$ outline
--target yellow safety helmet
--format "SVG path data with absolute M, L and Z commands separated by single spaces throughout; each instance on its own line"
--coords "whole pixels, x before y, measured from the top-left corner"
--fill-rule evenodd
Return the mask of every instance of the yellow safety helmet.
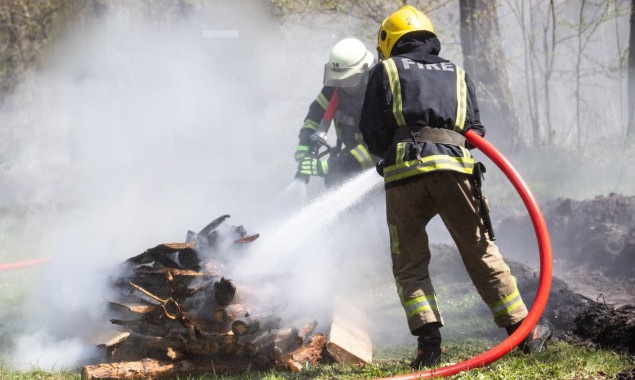
M 396 42 L 405 34 L 416 31 L 426 31 L 434 34 L 434 29 L 432 24 L 428 17 L 422 12 L 411 6 L 403 6 L 383 21 L 379 30 L 378 37 L 378 42 L 377 49 L 385 58 L 389 58 L 392 49 Z

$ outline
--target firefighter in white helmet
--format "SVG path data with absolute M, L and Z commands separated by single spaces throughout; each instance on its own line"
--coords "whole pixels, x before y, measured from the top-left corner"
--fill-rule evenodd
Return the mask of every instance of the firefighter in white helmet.
M 331 49 L 328 63 L 325 64 L 322 90 L 311 104 L 299 133 L 299 143 L 294 156 L 298 166 L 298 174 L 306 177 L 315 176 L 324 177 L 325 185 L 329 187 L 337 184 L 354 173 L 367 168 L 373 167 L 377 161 L 377 157 L 370 154 L 364 142 L 358 126 L 369 71 L 376 61 L 373 53 L 359 40 L 355 38 L 345 38 L 336 43 Z M 311 153 L 315 138 L 316 131 L 336 90 L 339 100 L 334 119 L 334 123 L 337 139 L 336 144 L 330 152 L 328 159 L 321 159 Z

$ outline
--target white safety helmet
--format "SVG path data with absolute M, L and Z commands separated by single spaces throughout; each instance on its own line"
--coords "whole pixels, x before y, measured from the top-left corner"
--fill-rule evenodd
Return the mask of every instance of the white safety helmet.
M 364 73 L 370 69 L 375 61 L 374 54 L 368 50 L 364 44 L 359 40 L 355 38 L 345 38 L 334 45 L 331 50 L 328 63 L 325 65 L 324 76 L 324 85 L 338 87 L 355 87 L 359 84 Z

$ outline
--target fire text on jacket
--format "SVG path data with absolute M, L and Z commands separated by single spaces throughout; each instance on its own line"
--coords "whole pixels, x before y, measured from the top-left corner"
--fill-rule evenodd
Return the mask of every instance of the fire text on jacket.
M 430 64 L 425 64 L 418 62 L 416 62 L 408 58 L 400 58 L 403 65 L 404 69 L 408 70 L 411 66 L 415 66 L 419 69 L 431 70 L 444 71 L 449 71 L 454 72 L 454 66 L 449 62 L 445 62 Z

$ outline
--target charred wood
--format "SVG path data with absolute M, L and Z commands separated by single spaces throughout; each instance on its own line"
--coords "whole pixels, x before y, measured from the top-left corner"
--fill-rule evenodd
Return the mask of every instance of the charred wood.
M 214 314 L 214 320 L 219 323 L 231 322 L 237 319 L 248 317 L 250 315 L 249 311 L 246 307 L 241 304 L 228 304 L 230 305 L 217 307 L 217 308 Z
M 217 304 L 221 306 L 225 306 L 231 303 L 236 293 L 236 286 L 232 282 L 228 280 L 223 277 L 220 281 L 214 284 L 215 297 Z
M 303 369 L 307 362 L 316 362 L 322 358 L 326 349 L 327 340 L 325 336 L 321 334 L 317 334 L 312 337 L 308 343 L 301 347 L 287 354 L 283 355 L 280 361 L 286 365 L 291 371 L 297 372 Z
M 232 324 L 231 328 L 233 333 L 238 336 L 245 335 L 267 330 L 276 329 L 280 327 L 281 322 L 281 318 L 276 316 L 266 315 L 264 316 L 248 316 L 244 318 L 235 320 Z

